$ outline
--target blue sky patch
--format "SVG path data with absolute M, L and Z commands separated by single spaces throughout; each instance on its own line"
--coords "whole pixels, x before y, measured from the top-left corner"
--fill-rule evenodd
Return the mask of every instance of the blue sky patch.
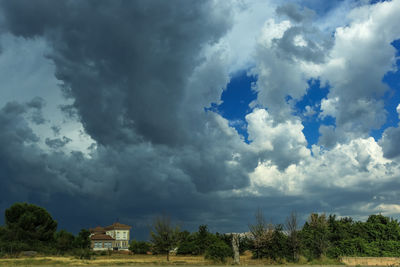
M 256 81 L 256 77 L 247 75 L 247 71 L 240 71 L 233 76 L 227 86 L 226 90 L 223 91 L 221 98 L 222 103 L 218 106 L 216 103 L 212 103 L 210 107 L 205 110 L 211 110 L 218 113 L 225 118 L 229 120 L 231 126 L 235 128 L 239 134 L 243 136 L 246 142 L 248 142 L 247 123 L 244 117 L 253 110 L 248 105 L 257 98 L 257 92 L 252 89 L 252 84 Z
M 302 123 L 304 127 L 303 132 L 307 141 L 308 145 L 306 146 L 310 147 L 314 144 L 318 143 L 319 135 L 319 128 L 321 124 L 328 125 L 335 125 L 335 119 L 329 116 L 322 119 L 318 117 L 321 111 L 320 104 L 322 99 L 327 97 L 329 90 L 329 86 L 321 87 L 320 80 L 311 79 L 308 81 L 309 87 L 307 92 L 300 101 L 297 101 L 294 108 L 295 110 L 294 115 L 298 116 L 302 119 Z
M 371 0 L 370 3 L 372 5 L 383 2 L 386 2 L 388 0 Z

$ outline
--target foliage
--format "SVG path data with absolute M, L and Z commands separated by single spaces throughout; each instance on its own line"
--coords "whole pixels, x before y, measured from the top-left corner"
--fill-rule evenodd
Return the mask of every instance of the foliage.
M 57 228 L 57 223 L 45 209 L 41 207 L 32 204 L 24 203 L 17 203 L 8 208 L 5 212 L 5 221 L 7 229 L 12 233 L 12 237 L 8 236 L 16 241 L 25 241 L 29 243 L 37 241 L 48 242 L 52 242 Z
M 129 250 L 134 253 L 137 254 L 147 254 L 147 252 L 149 252 L 151 248 L 151 246 L 148 242 L 142 241 L 140 241 L 132 240 L 130 244 Z
M 355 222 L 350 218 L 342 218 L 337 220 L 335 215 L 330 215 L 328 221 L 330 235 L 329 239 L 331 244 L 326 255 L 333 258 L 343 256 L 369 256 L 373 257 L 386 256 L 396 257 L 400 256 L 400 226 L 397 221 L 381 215 L 370 215 L 366 222 Z
M 288 218 L 286 220 L 287 239 L 287 243 L 288 255 L 291 260 L 295 262 L 298 262 L 300 254 L 301 246 L 301 240 L 299 234 L 298 223 L 297 214 L 293 211 Z
M 198 245 L 197 244 L 196 240 L 192 239 L 190 240 L 186 240 L 179 244 L 177 252 L 177 254 L 182 255 L 199 255 L 200 249 Z
M 152 246 L 155 253 L 163 254 L 167 254 L 167 261 L 169 261 L 169 251 L 175 248 L 178 242 L 179 234 L 179 227 L 172 225 L 170 218 L 166 216 L 162 216 L 155 219 L 154 221 L 153 228 L 150 233 Z
M 262 213 L 259 209 L 255 215 L 256 223 L 252 225 L 249 225 L 249 229 L 252 236 L 252 244 L 251 249 L 253 253 L 253 258 L 267 258 L 276 261 L 287 257 L 288 253 L 288 245 L 287 236 L 283 233 L 283 229 L 282 225 L 276 225 L 268 224 L 264 218 Z
M 10 255 L 14 255 L 21 251 L 30 250 L 34 250 L 47 253 L 52 253 L 56 250 L 51 246 L 55 243 L 54 235 L 57 227 L 57 223 L 45 209 L 32 204 L 22 203 L 16 203 L 5 211 L 5 226 L 0 228 L 0 249 Z
M 186 255 L 200 255 L 204 254 L 211 245 L 219 240 L 224 242 L 230 247 L 231 242 L 231 238 L 229 235 L 215 234 L 210 233 L 208 229 L 207 225 L 199 225 L 198 232 L 192 233 L 187 232 L 189 231 L 184 231 L 179 234 L 179 240 L 177 254 Z
M 89 249 L 82 249 L 78 248 L 80 249 L 75 249 L 73 250 L 73 254 L 76 258 L 81 259 L 90 260 L 94 256 L 94 252 Z
M 318 215 L 314 213 L 310 215 L 308 220 L 303 227 L 301 233 L 301 237 L 303 241 L 303 245 L 305 249 L 306 256 L 310 259 L 316 258 L 320 258 L 321 256 L 326 255 L 329 245 L 329 231 L 327 219 L 325 214 Z
M 207 225 L 200 225 L 196 234 L 195 232 L 195 241 L 196 245 L 199 249 L 198 253 L 196 254 L 200 255 L 204 254 L 209 247 L 213 244 L 217 242 L 222 241 L 230 247 L 231 245 L 231 236 L 223 234 L 215 233 L 217 234 L 210 233 Z
M 185 230 L 179 233 L 178 242 L 178 247 L 177 254 L 182 255 L 198 255 L 200 248 L 197 244 L 198 244 L 197 239 L 197 234 L 195 233 L 191 233 Z
M 281 225 L 272 226 L 271 224 L 264 234 L 264 239 L 258 244 L 258 248 L 253 250 L 258 254 L 252 256 L 255 258 L 266 258 L 270 259 L 274 261 L 279 261 L 284 258 L 287 258 L 288 253 L 287 240 L 287 236 L 283 233 Z
M 272 233 L 272 237 L 268 243 L 265 245 L 267 245 L 267 249 L 265 257 L 269 258 L 275 261 L 280 259 L 287 258 L 288 251 L 287 244 L 287 237 L 283 232 L 282 225 L 276 225 Z
M 239 236 L 239 252 L 241 255 L 246 251 L 251 250 L 252 245 L 252 241 L 249 237 L 245 236 Z
M 75 238 L 74 247 L 77 248 L 85 249 L 89 249 L 91 244 L 90 236 L 90 232 L 86 229 L 81 229 L 81 231 L 79 232 L 77 237 Z
M 213 243 L 206 249 L 205 258 L 213 260 L 215 262 L 222 262 L 222 263 L 226 262 L 226 258 L 228 257 L 232 257 L 232 250 L 224 241 L 220 240 L 217 240 Z
M 70 233 L 64 230 L 56 232 L 57 223 L 44 208 L 32 204 L 24 203 L 17 203 L 5 210 L 5 226 L 0 227 L 0 251 L 9 255 L 16 255 L 22 251 L 36 251 L 45 254 L 62 254 L 73 251 L 77 248 L 81 249 L 80 254 L 85 254 L 90 249 L 90 232 L 85 229 L 81 230 L 77 237 Z M 86 254 L 81 257 L 87 257 Z
M 298 227 L 297 215 L 293 213 L 286 219 L 285 232 L 282 225 L 274 225 L 266 222 L 260 209 L 255 216 L 255 223 L 249 225 L 250 235 L 246 236 L 240 236 L 239 245 L 239 251 L 252 250 L 254 258 L 266 258 L 275 263 L 292 261 L 303 264 L 307 263 L 316 264 L 332 262 L 343 256 L 400 257 L 400 225 L 398 221 L 380 214 L 376 215 L 370 215 L 366 222 L 356 221 L 349 217 L 338 218 L 334 215 L 316 214 L 311 214 L 302 228 Z M 69 253 L 81 259 L 92 259 L 93 253 L 90 249 L 90 232 L 84 228 L 76 236 L 64 230 L 56 231 L 57 223 L 44 208 L 25 203 L 16 203 L 5 211 L 5 225 L 0 227 L 0 255 L 17 256 L 22 251 L 34 251 L 44 254 L 62 254 Z M 130 251 L 139 254 L 145 254 L 150 250 L 156 254 L 167 254 L 167 261 L 170 250 L 177 248 L 177 254 L 199 255 L 204 254 L 206 258 L 222 262 L 233 255 L 231 235 L 209 232 L 207 225 L 200 225 L 197 232 L 179 231 L 179 227 L 172 224 L 169 218 L 164 216 L 156 219 L 151 232 L 151 244 L 146 242 L 133 240 L 130 245 Z
M 61 230 L 55 234 L 55 246 L 59 252 L 63 254 L 63 252 L 70 250 L 74 247 L 74 243 L 75 239 L 74 235 L 64 230 Z
M 266 247 L 272 236 L 273 227 L 272 225 L 267 223 L 263 215 L 261 210 L 258 210 L 255 215 L 255 224 L 250 224 L 249 227 L 253 242 L 252 243 L 252 249 L 253 257 L 256 258 L 262 258 L 265 253 L 267 248 Z

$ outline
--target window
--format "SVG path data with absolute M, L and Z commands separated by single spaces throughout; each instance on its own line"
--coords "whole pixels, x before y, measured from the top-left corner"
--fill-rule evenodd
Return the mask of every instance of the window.
M 123 232 L 123 239 L 126 239 L 127 237 L 127 233 L 125 232 Z
M 116 239 L 120 239 L 120 232 L 117 232 L 116 235 Z
M 95 242 L 94 244 L 94 248 L 102 248 L 102 242 Z
M 105 242 L 104 244 L 104 248 L 110 248 L 111 250 L 112 246 L 112 242 Z

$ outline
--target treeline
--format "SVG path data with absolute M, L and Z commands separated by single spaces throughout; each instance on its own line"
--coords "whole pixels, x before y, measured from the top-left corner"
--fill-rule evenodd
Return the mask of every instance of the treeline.
M 261 211 L 257 211 L 255 221 L 249 225 L 249 231 L 239 235 L 239 252 L 251 251 L 254 258 L 261 259 L 268 259 L 272 262 L 280 263 L 285 262 L 298 262 L 303 263 L 323 259 L 336 259 L 343 256 L 400 257 L 400 224 L 397 220 L 381 215 L 370 215 L 365 222 L 356 221 L 349 217 L 338 218 L 334 215 L 316 214 L 311 214 L 305 223 L 301 226 L 297 215 L 292 213 L 283 224 L 271 224 L 266 221 Z M 69 254 L 89 259 L 92 254 L 90 247 L 90 232 L 84 228 L 76 236 L 64 230 L 57 231 L 57 223 L 45 209 L 32 204 L 22 203 L 16 203 L 5 211 L 5 225 L 0 227 L 0 255 L 15 255 L 22 251 L 35 251 L 40 253 L 61 255 Z M 197 232 L 183 231 L 167 217 L 163 216 L 156 219 L 150 232 L 150 242 L 132 240 L 130 246 L 132 252 L 138 254 L 145 254 L 150 252 L 154 254 L 164 254 L 168 257 L 171 252 L 180 255 L 203 255 L 207 258 L 216 261 L 224 261 L 233 255 L 231 234 L 210 233 L 206 225 L 200 225 Z
M 61 255 L 67 253 L 76 255 L 82 258 L 90 257 L 90 234 L 88 230 L 82 229 L 77 236 L 74 235 L 64 230 L 57 231 L 57 223 L 45 209 L 32 204 L 24 203 L 17 203 L 5 210 L 5 225 L 0 227 L 0 254 L 15 255 L 22 251 L 35 251 L 40 253 Z
M 303 263 L 327 259 L 337 259 L 343 256 L 400 257 L 400 225 L 397 220 L 381 215 L 370 215 L 366 222 L 356 221 L 349 217 L 338 218 L 334 215 L 316 214 L 311 214 L 305 223 L 300 227 L 297 215 L 293 213 L 287 218 L 284 224 L 272 224 L 267 222 L 260 211 L 255 215 L 255 222 L 249 225 L 249 232 L 239 235 L 239 246 L 240 254 L 249 249 L 255 259 L 268 259 L 275 263 L 290 262 L 299 262 Z M 150 242 L 132 240 L 130 250 L 135 253 L 145 253 L 149 252 L 169 254 L 168 252 L 173 251 L 179 255 L 202 255 L 213 260 L 222 261 L 233 255 L 231 243 L 233 235 L 214 233 L 209 232 L 206 225 L 201 225 L 197 232 L 179 231 L 178 227 L 174 226 L 168 221 L 158 220 L 152 230 Z M 162 234 L 168 232 L 167 236 Z
M 359 221 L 355 221 L 350 217 L 337 218 L 335 215 L 315 214 L 311 214 L 302 227 L 298 227 L 298 221 L 297 217 L 294 213 L 287 219 L 285 224 L 275 225 L 267 224 L 261 213 L 256 214 L 256 223 L 249 226 L 252 239 L 251 248 L 254 257 L 259 258 L 268 258 L 278 261 L 284 260 L 293 262 L 304 261 L 311 261 L 316 259 L 320 259 L 325 257 L 335 259 L 345 256 L 374 257 L 400 257 L 400 225 L 398 221 L 382 215 L 370 215 L 365 222 Z
M 200 225 L 197 232 L 180 231 L 180 229 L 177 225 L 172 225 L 168 217 L 160 217 L 155 220 L 150 235 L 150 242 L 132 240 L 129 249 L 135 254 L 146 254 L 150 252 L 153 254 L 165 254 L 168 262 L 170 254 L 185 255 L 203 255 L 208 259 L 219 262 L 225 262 L 226 258 L 233 257 L 232 242 L 232 236 L 230 235 L 215 233 L 211 233 L 208 229 L 207 225 Z M 245 249 L 244 243 L 243 241 L 242 248 Z

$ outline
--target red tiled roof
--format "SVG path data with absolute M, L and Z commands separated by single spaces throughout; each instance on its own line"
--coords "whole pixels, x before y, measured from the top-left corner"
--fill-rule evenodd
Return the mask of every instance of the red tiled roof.
M 90 228 L 89 231 L 92 233 L 104 233 L 107 231 L 102 227 L 98 226 L 94 228 Z
M 109 235 L 105 234 L 95 234 L 90 237 L 92 241 L 93 240 L 115 240 L 114 238 Z
M 129 226 L 124 224 L 118 223 L 120 222 L 116 222 L 111 225 L 104 228 L 106 230 L 122 229 L 131 229 L 131 226 Z

